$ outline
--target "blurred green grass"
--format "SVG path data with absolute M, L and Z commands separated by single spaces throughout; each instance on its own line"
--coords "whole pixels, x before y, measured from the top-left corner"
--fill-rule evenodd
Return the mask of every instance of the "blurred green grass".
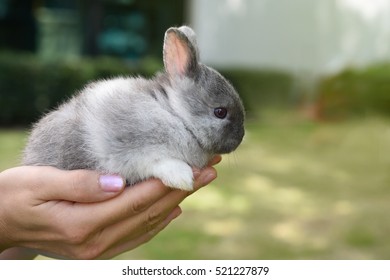
M 7 168 L 15 166 L 20 165 L 21 157 L 23 148 L 27 138 L 27 131 L 20 129 L 0 129 L 0 171 L 1 171 Z
M 148 244 L 116 257 L 120 259 L 388 259 L 390 255 L 390 222 L 388 216 L 390 209 L 390 120 L 373 116 L 334 123 L 321 123 L 309 121 L 293 111 L 269 111 L 262 112 L 260 121 L 248 120 L 244 142 L 234 154 L 226 156 L 217 167 L 219 177 L 215 182 L 199 191 L 182 203 L 183 214 Z M 26 136 L 24 131 L 0 130 L 0 170 L 16 164 Z

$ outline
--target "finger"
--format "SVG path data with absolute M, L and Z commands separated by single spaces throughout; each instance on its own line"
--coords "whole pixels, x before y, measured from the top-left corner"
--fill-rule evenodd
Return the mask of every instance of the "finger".
M 181 215 L 182 211 L 178 205 L 168 216 L 168 217 L 153 229 L 147 232 L 142 234 L 135 237 L 128 237 L 122 240 L 115 245 L 110 248 L 103 254 L 101 258 L 105 259 L 114 257 L 122 253 L 133 249 L 149 241 L 153 238 L 160 232 L 164 229 L 176 218 Z
M 100 207 L 96 208 L 94 204 L 85 205 L 81 205 L 83 210 L 87 212 L 89 220 L 83 222 L 84 226 L 98 224 L 99 239 L 106 241 L 114 241 L 126 239 L 139 241 L 132 241 L 134 245 L 138 246 L 143 239 L 138 239 L 139 235 L 147 239 L 146 235 L 148 232 L 152 234 L 159 231 L 159 225 L 166 221 L 170 221 L 181 213 L 181 209 L 177 206 L 191 193 L 180 190 L 172 190 L 166 187 L 158 180 L 150 180 L 134 186 L 125 190 L 122 195 L 105 202 L 99 203 Z M 213 180 L 216 176 L 215 168 L 209 167 L 202 170 L 198 179 L 195 183 L 197 189 Z M 105 249 L 110 248 L 104 245 Z M 83 213 L 78 216 L 84 216 Z
M 222 158 L 222 156 L 220 155 L 215 155 L 210 161 L 208 164 L 208 166 L 212 166 L 217 164 L 221 162 Z
M 181 190 L 171 190 L 163 185 L 159 180 L 152 180 L 146 184 L 146 182 L 135 185 L 136 191 L 132 189 L 124 191 L 122 195 L 105 202 L 99 203 L 100 207 L 96 208 L 94 204 L 86 205 L 80 205 L 81 212 L 77 216 L 83 217 L 88 214 L 89 219 L 83 221 L 84 227 L 95 227 L 94 232 L 98 232 L 101 240 L 109 241 L 110 240 L 121 240 L 125 237 L 134 239 L 154 229 L 170 215 L 178 205 L 189 193 Z M 154 186 L 159 195 L 154 197 L 155 202 L 148 197 L 143 197 L 149 201 L 150 205 L 145 209 L 139 213 L 133 213 L 137 211 L 128 207 L 134 201 L 123 199 L 128 195 L 132 199 L 137 195 L 142 199 L 142 193 L 145 189 L 150 188 L 145 194 L 154 194 L 149 190 Z M 146 206 L 144 200 L 139 200 Z
M 194 184 L 194 190 L 198 190 L 198 189 L 207 185 L 217 178 L 217 172 L 215 168 L 211 167 L 207 167 L 203 169 L 200 172 L 199 176 L 196 177 Z
M 216 178 L 217 174 L 215 169 L 211 167 L 206 167 L 208 168 L 203 169 L 194 184 L 194 191 L 190 192 L 179 190 L 174 190 L 169 193 L 157 201 L 152 205 L 145 211 L 144 215 L 140 216 L 140 220 L 139 223 L 144 225 L 144 229 L 145 227 L 148 232 L 158 224 L 183 201 L 186 197 L 190 195 L 196 191 L 200 188 L 208 184 Z
M 171 189 L 163 185 L 162 181 L 155 179 L 151 179 L 126 188 L 121 195 L 100 203 L 86 204 L 78 205 L 77 210 L 79 211 L 78 215 L 83 216 L 85 215 L 89 218 L 88 223 L 104 226 L 110 225 L 116 223 L 143 212 L 146 209 L 151 205 L 172 191 Z
M 51 200 L 64 200 L 76 202 L 97 202 L 106 200 L 119 194 L 124 189 L 125 181 L 119 175 L 102 175 L 95 171 L 89 170 L 75 170 L 69 171 L 61 170 L 51 167 L 32 167 L 35 173 L 32 177 L 32 180 L 36 180 L 39 185 L 35 187 L 39 194 L 39 199 L 44 201 Z
M 94 203 L 90 204 L 74 205 L 78 212 L 75 214 L 79 217 L 89 217 L 82 222 L 96 228 L 102 228 L 120 222 L 138 214 L 143 214 L 138 217 L 138 219 L 137 226 L 143 229 L 142 224 L 146 223 L 150 229 L 157 223 L 161 222 L 164 218 L 192 192 L 188 192 L 180 190 L 174 190 L 164 186 L 160 180 L 152 179 L 137 184 L 131 187 L 125 189 L 121 195 L 109 200 L 96 204 Z M 194 186 L 196 190 L 213 180 L 216 176 L 216 170 L 210 166 L 202 170 L 195 182 Z

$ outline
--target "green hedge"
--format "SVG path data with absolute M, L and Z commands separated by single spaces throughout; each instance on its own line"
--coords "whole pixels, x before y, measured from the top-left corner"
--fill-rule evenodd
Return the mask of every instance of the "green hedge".
M 0 125 L 28 125 L 36 120 L 44 113 L 53 108 L 79 90 L 89 81 L 121 75 L 139 75 L 149 77 L 162 68 L 162 63 L 158 60 L 153 58 L 144 60 L 136 65 L 130 65 L 120 60 L 110 58 L 80 59 L 76 61 L 45 61 L 33 54 L 0 52 Z M 362 69 L 348 69 L 336 75 L 320 79 L 316 104 L 318 114 L 324 118 L 339 118 L 368 113 L 376 113 L 390 116 L 390 63 L 376 65 Z M 271 71 L 232 69 L 234 70 L 221 70 L 222 74 L 230 80 L 242 97 L 248 116 L 256 116 L 260 109 L 265 106 L 290 106 L 294 104 L 293 99 L 302 100 L 302 93 L 297 89 L 295 81 L 291 75 L 278 71 Z
M 36 120 L 44 113 L 53 108 L 79 90 L 88 82 L 93 80 L 121 75 L 136 75 L 151 76 L 160 66 L 155 63 L 151 60 L 147 60 L 136 67 L 131 67 L 123 62 L 110 58 L 82 59 L 75 61 L 45 61 L 32 54 L 10 53 L 0 53 L 0 125 L 27 125 Z
M 45 61 L 32 54 L 20 53 L 0 53 L 0 125 L 28 125 L 36 120 L 44 113 L 53 108 L 79 90 L 89 81 L 121 75 L 139 75 L 149 77 L 162 68 L 162 63 L 156 59 L 146 59 L 137 65 L 130 66 L 122 61 L 111 58 L 82 59 L 75 61 Z M 228 70 L 221 71 L 233 84 L 241 95 L 245 105 L 248 115 L 255 115 L 259 107 L 271 104 L 289 104 L 289 96 L 291 92 L 292 78 L 287 74 L 274 71 Z
M 325 78 L 319 84 L 317 103 L 321 117 L 329 119 L 334 118 L 344 118 L 358 115 L 373 114 L 378 114 L 390 116 L 390 63 L 376 64 L 363 69 L 347 69 L 336 75 Z

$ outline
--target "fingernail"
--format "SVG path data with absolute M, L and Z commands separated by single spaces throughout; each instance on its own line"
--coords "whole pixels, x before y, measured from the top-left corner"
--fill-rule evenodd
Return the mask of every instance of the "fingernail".
M 175 219 L 182 214 L 182 211 L 180 207 L 177 207 L 179 208 L 173 210 L 168 217 L 169 217 L 170 220 L 174 220 Z
M 182 211 L 180 207 L 179 209 L 176 214 L 176 216 L 175 214 L 173 219 L 175 219 L 181 215 L 182 213 Z
M 199 179 L 202 185 L 204 186 L 208 184 L 214 180 L 215 178 L 216 180 L 217 175 L 215 171 L 210 171 L 206 173 L 201 175 Z
M 197 168 L 193 168 L 193 171 L 194 179 L 198 179 L 201 174 L 201 170 Z
M 180 207 L 178 206 L 174 209 L 173 209 L 171 213 L 166 217 L 162 223 L 166 226 L 167 225 L 172 221 L 178 217 L 182 214 L 182 211 Z
M 102 189 L 106 192 L 117 192 L 123 189 L 125 182 L 121 176 L 115 175 L 101 175 L 99 178 L 99 183 Z

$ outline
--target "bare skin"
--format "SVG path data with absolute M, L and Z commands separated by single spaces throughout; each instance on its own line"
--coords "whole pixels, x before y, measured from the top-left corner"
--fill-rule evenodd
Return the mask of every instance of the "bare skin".
M 221 160 L 221 156 L 217 156 L 211 161 L 209 166 L 201 170 L 194 170 L 195 188 L 194 192 L 187 192 L 166 187 L 158 180 L 152 179 L 125 189 L 123 180 L 114 176 L 117 182 L 112 186 L 99 179 L 103 176 L 94 171 L 86 170 L 66 171 L 44 166 L 22 166 L 9 169 L 0 173 L 0 253 L 0 259 L 30 259 L 36 256 L 37 252 L 56 257 L 75 259 L 107 259 L 126 251 L 131 250 L 150 240 L 170 223 L 174 219 L 181 214 L 180 203 L 187 197 L 216 178 L 216 170 L 211 166 L 217 164 Z

